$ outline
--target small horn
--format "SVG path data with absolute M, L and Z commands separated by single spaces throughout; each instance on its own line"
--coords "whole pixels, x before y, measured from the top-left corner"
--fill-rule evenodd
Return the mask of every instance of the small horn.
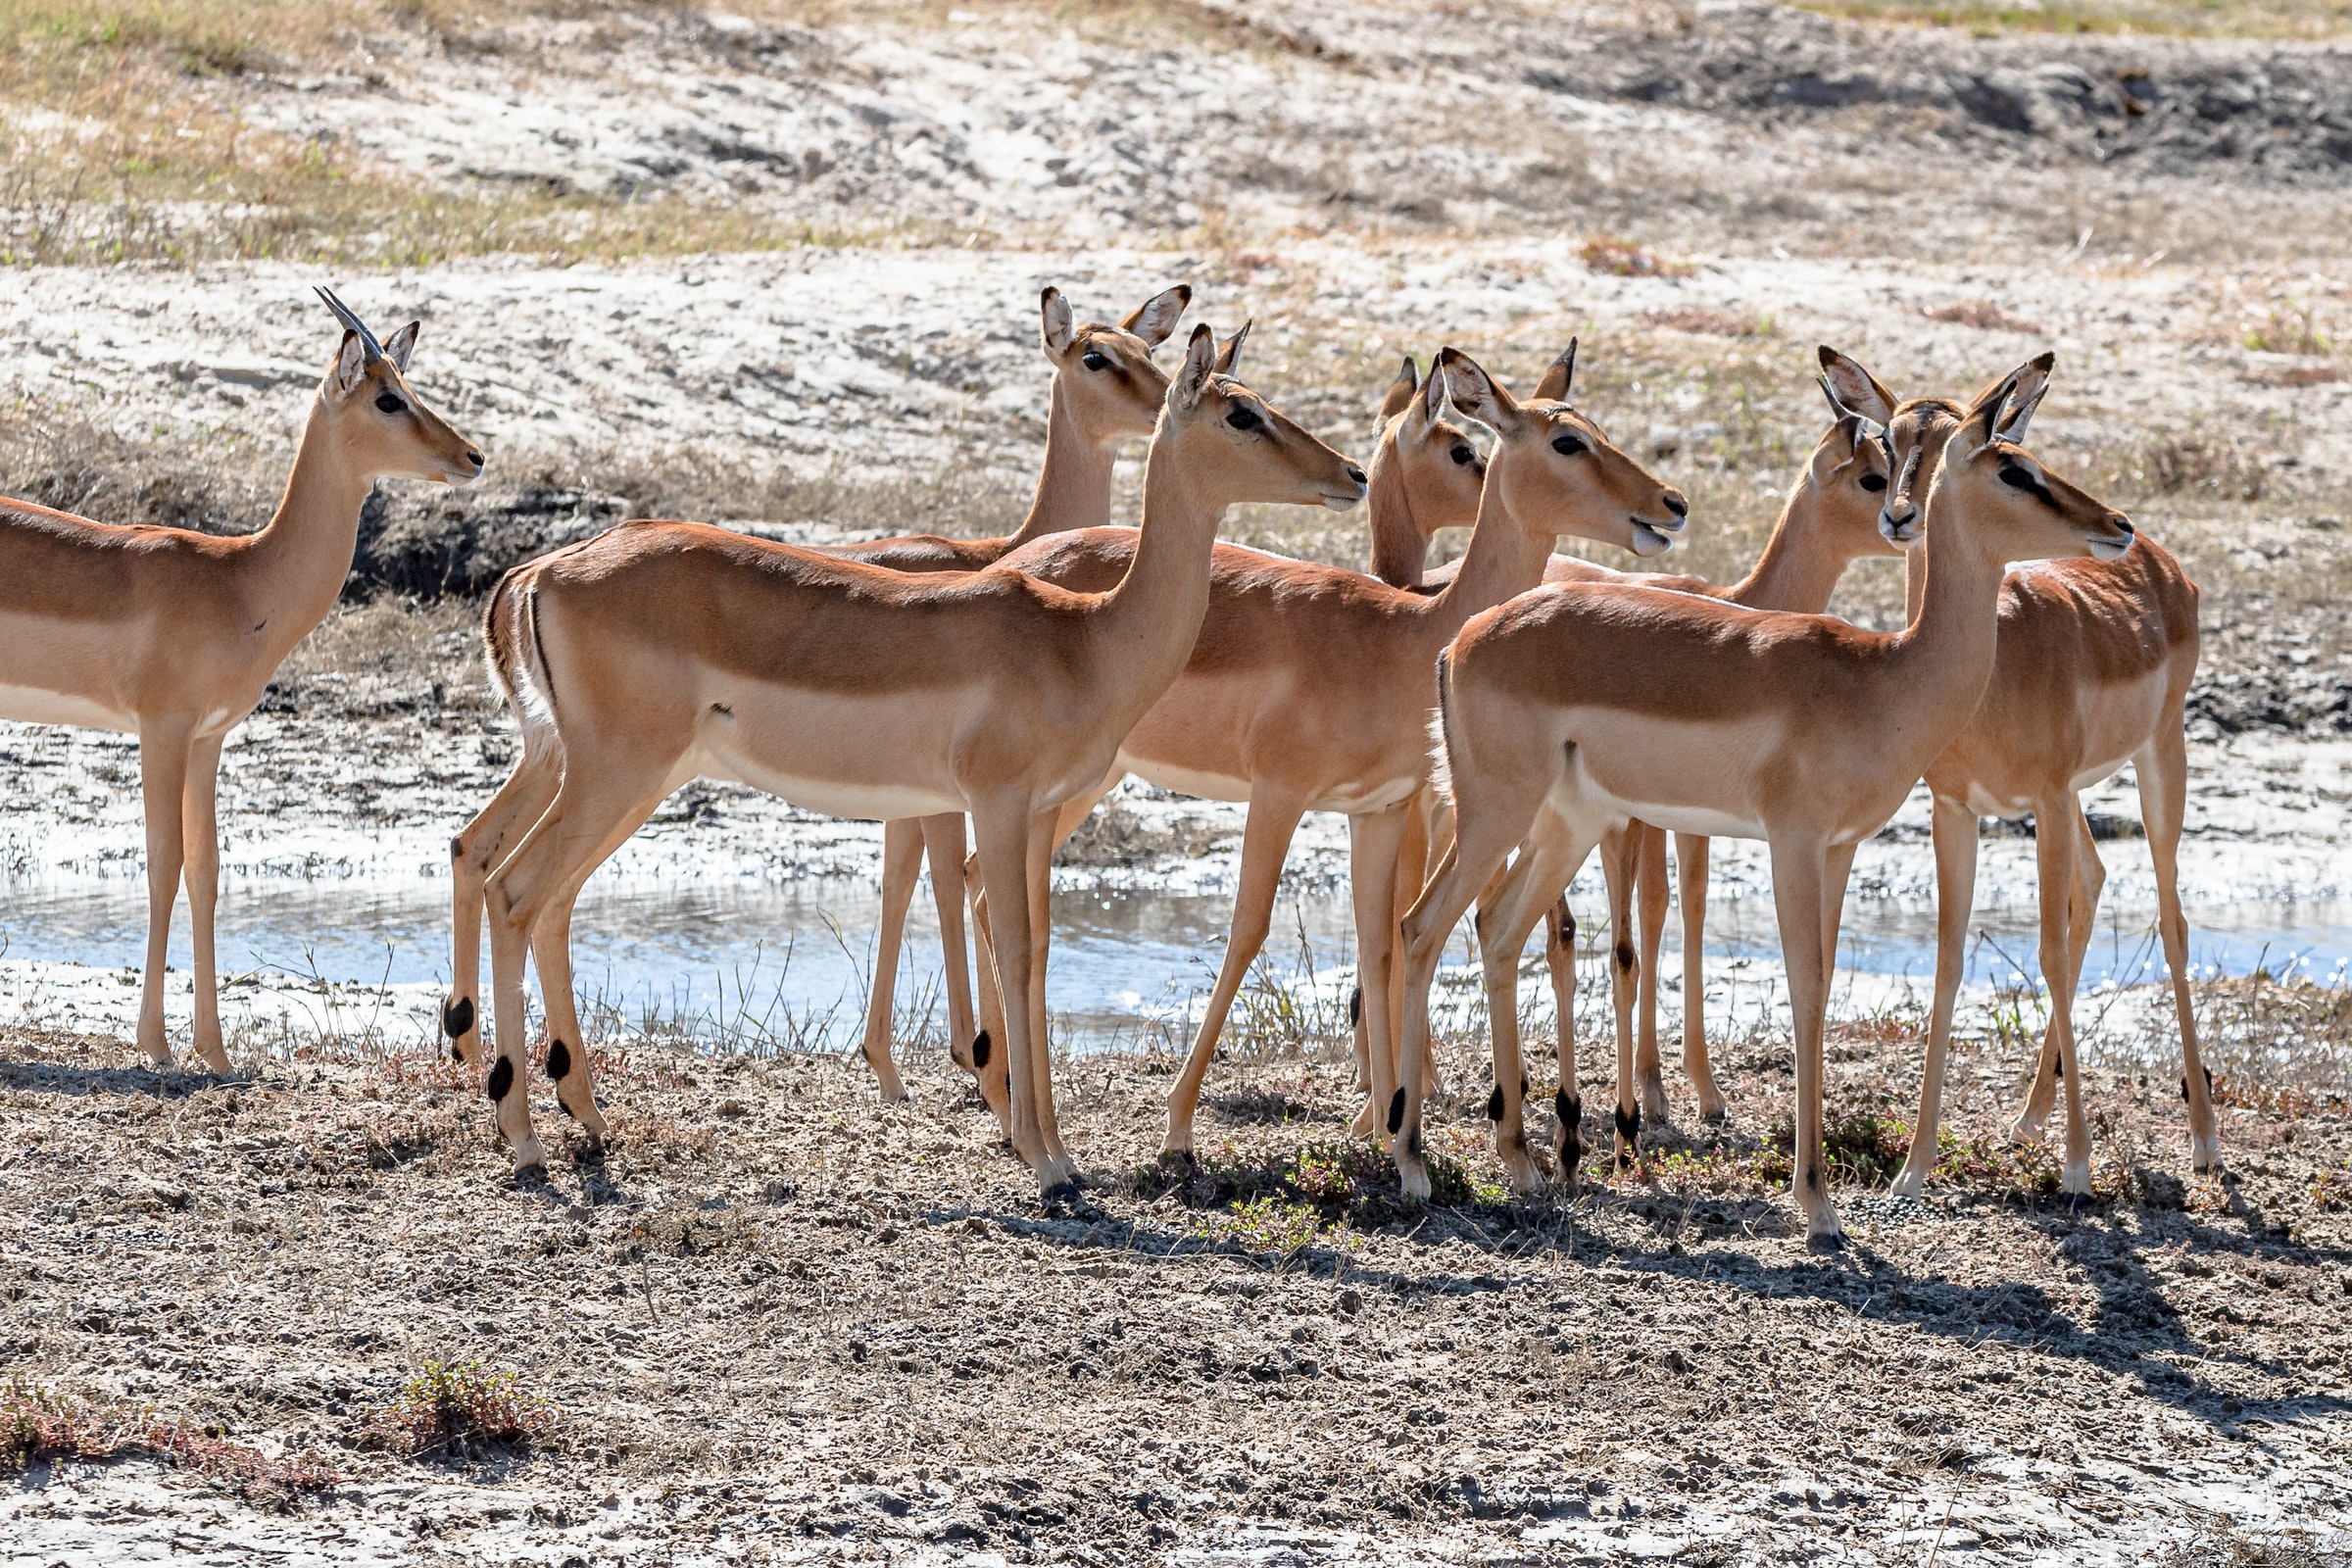
M 371 364 L 384 358 L 382 347 L 368 327 L 331 290 L 315 284 L 315 291 L 345 326 L 360 338 L 367 361 Z

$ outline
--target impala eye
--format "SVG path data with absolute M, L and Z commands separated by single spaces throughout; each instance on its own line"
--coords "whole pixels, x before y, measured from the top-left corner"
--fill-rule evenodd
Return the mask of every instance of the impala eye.
M 2041 487 L 2034 475 L 2023 467 L 2005 464 L 1998 474 L 2001 481 L 2013 488 L 2030 492 L 2038 492 Z
M 1475 460 L 1476 454 L 1473 448 L 1466 443 L 1456 445 L 1450 449 L 1449 458 L 1456 466 L 1467 466 Z
M 1887 487 L 1887 478 L 1884 475 L 1872 472 L 1863 474 L 1858 482 L 1862 488 L 1869 492 L 1876 493 L 1885 491 Z
M 1262 427 L 1263 421 L 1255 412 L 1246 407 L 1237 407 L 1228 414 L 1226 422 L 1234 428 L 1245 431 L 1256 430 Z
M 407 405 L 397 395 L 387 392 L 379 395 L 374 404 L 378 410 L 388 415 L 396 415 L 406 411 Z
M 1082 357 L 1082 365 L 1091 371 L 1100 371 L 1106 368 L 1109 362 L 1106 356 L 1096 350 L 1089 350 Z
M 1551 443 L 1552 450 L 1561 455 L 1571 457 L 1585 453 L 1590 450 L 1588 444 L 1580 436 L 1564 433 L 1554 437 Z

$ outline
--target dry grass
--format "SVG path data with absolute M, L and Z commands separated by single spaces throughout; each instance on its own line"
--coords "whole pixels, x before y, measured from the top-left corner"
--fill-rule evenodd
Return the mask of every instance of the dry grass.
M 333 145 L 288 137 L 248 124 L 239 113 L 237 78 L 321 69 L 373 74 L 371 42 L 497 50 L 509 24 L 567 9 L 547 3 L 463 6 L 440 0 L 377 0 L 342 7 L 282 0 L 25 0 L 0 9 L 0 265 L 42 265 L 277 259 L 346 265 L 423 266 L 461 256 L 517 251 L 560 261 L 845 244 L 931 243 L 942 237 L 926 224 L 885 220 L 847 228 L 763 215 L 742 204 L 599 195 L 565 190 L 437 185 L 371 165 Z
M 2301 39 L 2332 38 L 2352 30 L 2352 5 L 2342 0 L 2035 0 L 2022 4 L 2004 0 L 1956 0 L 1952 3 L 1916 4 L 1911 0 L 1794 0 L 1801 8 L 1845 18 L 1964 27 L 1982 34 L 2008 31 L 2082 33 L 2131 33 L 2192 36 Z

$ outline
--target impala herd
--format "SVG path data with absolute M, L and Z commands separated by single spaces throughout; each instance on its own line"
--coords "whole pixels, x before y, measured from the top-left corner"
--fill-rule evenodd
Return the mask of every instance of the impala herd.
M 453 986 L 442 1020 L 458 1055 L 484 1065 L 479 942 L 490 933 L 488 1093 L 518 1171 L 545 1162 L 527 1096 L 526 956 L 541 979 L 547 1077 L 594 1148 L 607 1137 L 572 993 L 568 926 L 582 885 L 670 793 L 695 777 L 741 780 L 817 812 L 884 821 L 883 936 L 862 1048 L 886 1099 L 905 1097 L 891 1054 L 892 991 L 907 906 L 927 854 L 941 919 L 953 1051 L 1048 1194 L 1078 1179 L 1055 1119 L 1045 1005 L 1052 853 L 1124 776 L 1249 807 L 1236 905 L 1220 974 L 1168 1103 L 1165 1149 L 1184 1152 L 1227 1010 L 1265 938 L 1287 847 L 1306 810 L 1348 816 L 1358 964 L 1359 1132 L 1390 1141 L 1406 1198 L 1429 1196 L 1420 1125 L 1431 1082 L 1429 992 L 1445 941 L 1473 905 L 1493 1036 L 1495 1150 L 1515 1190 L 1572 1181 L 1583 1152 L 1567 884 L 1596 848 L 1609 883 L 1617 1160 L 1634 1157 L 1643 1117 L 1665 1118 L 1654 992 L 1673 832 L 1685 920 L 1684 1062 L 1706 1121 L 1725 1114 L 1704 1048 L 1702 943 L 1709 838 L 1767 842 L 1796 1051 L 1794 1192 L 1815 1244 L 1837 1242 L 1822 1141 L 1824 1011 L 1850 862 L 1924 778 L 1932 796 L 1939 917 L 1935 999 L 1914 1145 L 1894 1188 L 1916 1195 L 1932 1169 L 1981 815 L 2034 815 L 2049 1025 L 2019 1137 L 2035 1137 L 2065 1088 L 2064 1192 L 2089 1192 L 2089 1145 L 2069 1008 L 2104 877 L 2079 793 L 2132 762 L 2156 872 L 2196 1169 L 2220 1163 L 2208 1076 L 2198 1058 L 2176 866 L 2186 786 L 2181 706 L 2198 659 L 2197 590 L 2175 559 L 2024 445 L 2053 364 L 2045 353 L 1964 402 L 1897 398 L 1850 357 L 1818 351 L 1830 416 L 1753 570 L 1735 584 L 1607 568 L 1553 552 L 1564 535 L 1654 558 L 1685 528 L 1688 505 L 1575 406 L 1573 341 L 1523 399 L 1452 347 L 1390 387 L 1368 470 L 1324 444 L 1238 377 L 1248 327 L 1223 341 L 1196 325 L 1171 374 L 1153 363 L 1192 298 L 1178 285 L 1112 325 L 1079 322 L 1056 289 L 1043 293 L 1041 341 L 1052 371 L 1045 463 L 1027 518 L 1008 537 L 794 548 L 698 522 L 637 519 L 514 567 L 491 593 L 482 623 L 487 667 L 521 729 L 514 774 L 453 841 Z M 168 1063 L 162 978 L 169 922 L 183 870 L 193 916 L 197 1054 L 225 1072 L 215 979 L 216 781 L 223 738 L 340 592 L 368 488 L 383 475 L 468 482 L 484 459 L 406 384 L 418 322 L 383 341 L 324 289 L 342 331 L 274 517 L 244 538 L 106 523 L 0 501 L 0 716 L 138 735 L 151 914 L 137 1044 Z M 1352 507 L 1369 498 L 1370 574 L 1217 542 L 1224 514 L 1245 502 Z M 1516 992 L 1521 950 L 1542 921 L 1560 1022 L 1554 1153 L 1530 1137 Z M 1871 554 L 1907 557 L 1909 618 L 1900 632 L 1868 632 L 1824 612 L 1846 564 Z M 1148 437 L 1140 528 L 1111 524 L 1116 450 Z M 1472 527 L 1459 562 L 1425 567 L 1433 535 Z M 966 896 L 980 963 L 976 997 L 965 967 Z

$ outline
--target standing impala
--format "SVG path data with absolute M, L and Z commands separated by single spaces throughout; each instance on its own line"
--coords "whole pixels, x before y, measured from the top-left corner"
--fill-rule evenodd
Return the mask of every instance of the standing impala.
M 1895 399 L 1858 362 L 1823 344 L 1817 350 L 1821 380 L 1834 415 L 1792 490 L 1754 567 L 1736 583 L 1722 587 L 1690 574 L 1626 572 L 1568 556 L 1553 556 L 1544 570 L 1544 582 L 1652 587 L 1700 594 L 1750 608 L 1822 613 L 1843 569 L 1856 558 L 1903 554 L 1881 534 L 1878 515 L 1888 481 L 1884 444 L 1868 434 L 1892 416 Z M 1638 822 L 1604 840 L 1601 851 L 1611 907 L 1612 993 L 1621 1051 L 1628 1032 L 1637 980 L 1641 989 L 1642 1015 L 1634 1058 L 1642 1114 L 1666 1119 L 1656 1033 L 1657 962 L 1666 904 L 1664 832 Z M 1685 983 L 1684 1060 L 1706 1119 L 1720 1119 L 1724 1102 L 1710 1070 L 1703 1029 L 1703 932 L 1708 841 L 1702 836 L 1680 834 Z M 1561 1037 L 1562 1081 L 1555 1101 L 1564 1122 L 1562 1144 L 1572 1167 L 1581 1152 L 1581 1101 L 1573 1069 L 1574 924 L 1563 896 L 1546 910 L 1546 954 Z M 1488 1009 L 1501 1028 L 1516 1029 L 1518 973 L 1515 954 L 1488 966 Z M 1501 1156 L 1523 1189 L 1540 1184 L 1541 1171 L 1523 1151 L 1504 1150 Z M 1633 946 L 1629 906 L 1638 886 L 1641 897 L 1640 956 Z M 1417 572 L 1418 561 L 1400 540 L 1386 553 L 1389 564 L 1410 560 Z M 1448 563 L 1425 575 L 1438 583 L 1448 580 L 1458 564 Z
M 1841 1229 L 1827 1191 L 1822 1136 L 1826 975 L 1854 847 L 1891 817 L 1922 773 L 1972 717 L 1992 669 L 1998 594 L 2006 562 L 2066 556 L 2123 557 L 2134 537 L 2128 518 L 2048 472 L 2019 445 L 2046 382 L 2047 357 L 2011 374 L 1965 413 L 1928 499 L 1922 608 L 1904 631 L 1881 635 L 1825 615 L 1760 612 L 1647 587 L 1550 586 L 1474 618 L 1448 648 L 1439 674 L 1440 733 L 1456 814 L 1456 841 L 1401 926 L 1407 966 L 1403 1089 L 1391 1109 L 1401 1185 L 1411 1199 L 1429 1194 L 1420 1134 L 1419 1054 L 1429 1032 L 1428 994 L 1442 946 L 1454 923 L 1517 845 L 1523 852 L 1482 915 L 1482 943 L 1515 954 L 1564 876 L 1608 831 L 1636 818 L 1671 830 L 1767 840 L 1793 1020 L 1796 1091 L 1794 1189 L 1813 1243 L 1836 1246 Z M 1523 1145 L 1523 1071 L 1510 1031 L 1496 1031 L 1496 1121 L 1507 1148 Z M 1630 1067 L 1620 1051 L 1617 1108 L 1621 1133 L 1632 1115 Z M 1911 544 L 1918 528 L 1885 523 L 1893 543 Z M 1505 424 L 1503 448 L 1529 440 L 1526 429 Z
M 1409 812 L 1428 779 L 1427 720 L 1436 657 L 1470 615 L 1535 586 L 1559 536 L 1588 537 L 1654 557 L 1684 524 L 1686 502 L 1611 444 L 1593 421 L 1570 406 L 1576 345 L 1570 343 L 1524 406 L 1456 350 L 1443 349 L 1423 392 L 1386 423 L 1371 482 L 1377 506 L 1445 508 L 1448 469 L 1465 474 L 1475 466 L 1453 460 L 1463 434 L 1441 417 L 1447 390 L 1460 413 L 1483 423 L 1515 418 L 1546 432 L 1544 447 L 1485 473 L 1475 530 L 1459 573 L 1436 596 L 1396 589 L 1354 571 L 1221 545 L 1216 553 L 1208 612 L 1184 672 L 1128 733 L 1102 787 L 1064 809 L 1057 833 L 1065 836 L 1123 771 L 1197 796 L 1249 802 L 1235 911 L 1219 976 L 1170 1098 L 1165 1149 L 1189 1152 L 1199 1096 L 1230 1004 L 1267 934 L 1286 851 L 1306 809 L 1347 813 L 1373 1108 L 1386 1103 L 1395 1081 L 1391 1004 L 1396 862 Z M 1114 580 L 1137 546 L 1132 532 L 1097 530 L 1056 537 L 1008 558 L 1006 564 L 1077 588 Z
M 1248 501 L 1353 507 L 1365 495 L 1364 473 L 1215 367 L 1215 338 L 1200 326 L 1170 386 L 1146 465 L 1144 517 L 1130 567 L 1107 593 L 1072 593 L 1002 564 L 982 572 L 908 575 L 690 522 L 635 521 L 514 569 L 496 590 L 490 653 L 528 726 L 551 728 L 562 779 L 553 801 L 491 874 L 488 893 L 498 1057 L 487 1084 L 518 1170 L 544 1162 L 524 1092 L 523 961 L 526 943 L 540 974 L 550 1040 L 546 1065 L 564 1105 L 599 1141 L 606 1131 L 582 1061 L 567 952 L 569 913 L 583 881 L 673 789 L 698 774 L 745 780 L 817 812 L 884 819 L 969 812 L 986 884 L 1019 890 L 1045 871 L 1056 810 L 1104 776 L 1124 736 L 1181 670 L 1208 605 L 1211 544 L 1226 509 Z M 1050 1193 L 1076 1177 L 1055 1124 L 1042 1021 L 1049 908 L 1018 897 L 1000 900 L 995 961 L 1005 999 L 1010 1141 Z
M 215 1072 L 227 1072 L 216 989 L 215 931 L 219 869 L 216 793 L 223 738 L 255 708 L 281 660 L 333 607 L 351 565 L 361 510 L 375 479 L 390 476 L 462 483 L 481 473 L 481 453 L 417 399 L 403 378 L 420 324 L 413 320 L 384 344 L 328 290 L 318 291 L 346 329 L 314 401 L 283 498 L 269 524 L 254 534 L 222 538 L 171 527 L 112 525 L 15 501 L 0 500 L 0 717 L 119 730 L 138 735 L 150 917 L 136 1042 L 158 1064 L 170 1062 L 162 989 L 171 917 L 184 867 L 191 910 L 195 1050 Z
M 1041 346 L 1053 368 L 1045 456 L 1031 506 L 1019 528 L 1009 536 L 967 541 L 920 534 L 820 549 L 820 554 L 908 572 L 979 570 L 1037 537 L 1108 522 L 1114 462 L 1121 441 L 1150 435 L 1165 399 L 1168 381 L 1150 356 L 1173 331 L 1192 296 L 1181 283 L 1154 296 L 1114 325 L 1077 322 L 1060 290 L 1048 286 L 1041 295 Z M 893 993 L 905 919 L 926 848 L 930 850 L 945 962 L 952 1052 L 962 1053 L 974 1044 L 962 919 L 963 824 L 959 814 L 886 824 L 881 929 L 863 1048 L 889 1101 L 906 1095 L 889 1054 Z M 554 800 L 561 760 L 543 748 L 554 732 L 526 729 L 523 752 L 508 783 L 453 842 L 454 985 L 443 1010 L 444 1026 L 461 1060 L 479 1060 L 476 1002 L 485 879 L 514 840 Z
M 2199 657 L 2198 589 L 2170 552 L 2145 540 L 2119 563 L 2061 561 L 2008 575 L 2000 590 L 1997 650 L 1990 680 L 1972 720 L 1925 772 L 1934 801 L 1933 835 L 1936 865 L 1937 955 L 1930 1036 L 1913 1145 L 1891 1190 L 1916 1197 L 1936 1161 L 1940 1097 L 1973 898 L 1979 816 L 2034 813 L 2038 860 L 2040 961 L 2051 1008 L 2031 1096 L 2016 1127 L 2020 1138 L 2035 1138 L 2052 1107 L 2060 1063 L 2065 1065 L 2067 1144 L 2060 1188 L 2071 1195 L 2089 1192 L 2089 1135 L 2074 1066 L 2071 1007 L 2106 873 L 2081 807 L 2081 792 L 2132 762 L 2156 878 L 2160 927 L 2181 1039 L 2192 1166 L 2201 1173 L 2220 1166 L 2218 1131 L 2187 986 L 2187 926 L 2179 896 L 2177 860 L 2187 788 L 2183 707 Z M 1898 527 L 1914 518 L 1961 416 L 1956 405 L 1923 400 L 1903 407 L 1889 428 L 1896 484 L 1886 497 L 1885 514 Z

